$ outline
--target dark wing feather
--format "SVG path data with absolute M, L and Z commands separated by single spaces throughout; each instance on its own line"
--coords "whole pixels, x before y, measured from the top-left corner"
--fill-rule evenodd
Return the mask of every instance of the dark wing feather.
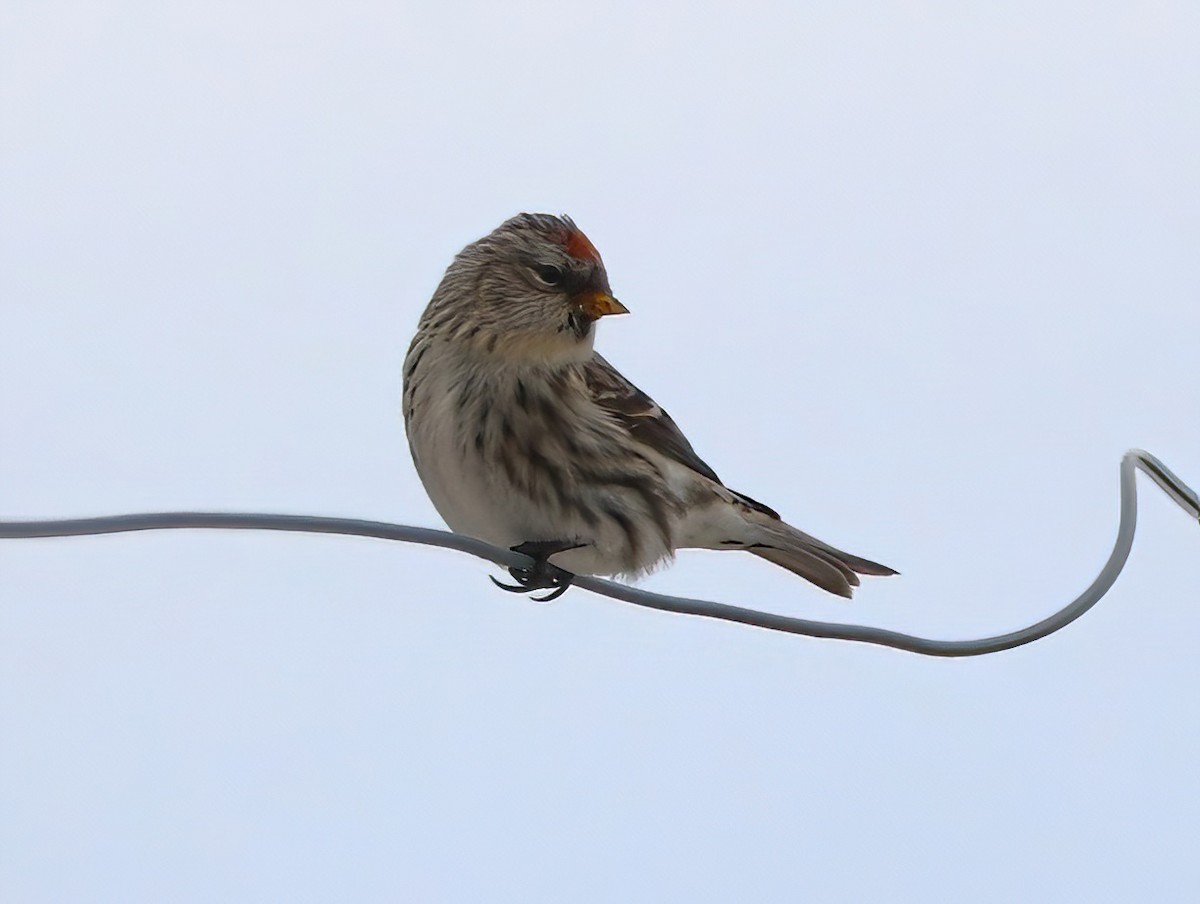
M 713 469 L 700 458 L 668 413 L 652 399 L 626 379 L 602 357 L 597 354 L 584 367 L 584 379 L 594 401 L 627 429 L 634 438 L 662 455 L 687 467 L 720 485 L 725 486 Z M 736 495 L 753 508 L 775 518 L 779 518 L 778 513 L 749 497 L 731 490 Z

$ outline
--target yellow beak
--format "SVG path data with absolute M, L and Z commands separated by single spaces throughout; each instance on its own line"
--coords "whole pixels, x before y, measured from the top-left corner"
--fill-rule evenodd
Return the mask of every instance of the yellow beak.
M 586 316 L 594 320 L 607 315 L 630 313 L 626 307 L 610 295 L 601 291 L 586 291 L 576 296 L 574 300 Z

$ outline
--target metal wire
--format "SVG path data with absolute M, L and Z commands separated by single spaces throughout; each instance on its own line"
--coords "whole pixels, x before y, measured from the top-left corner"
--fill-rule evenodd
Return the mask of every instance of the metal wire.
M 1125 565 L 1134 540 L 1137 509 L 1136 470 L 1142 470 L 1193 519 L 1200 523 L 1200 497 L 1153 455 L 1141 450 L 1130 450 L 1122 459 L 1120 469 L 1120 523 L 1112 553 L 1098 576 L 1080 596 L 1044 620 L 1012 633 L 974 640 L 935 640 L 867 626 L 813 621 L 715 602 L 658 594 L 594 577 L 578 576 L 572 585 L 628 603 L 665 611 L 725 620 L 787 633 L 876 644 L 925 655 L 947 657 L 976 656 L 1014 648 L 1049 635 L 1080 617 L 1106 594 Z M 445 531 L 366 520 L 297 515 L 242 513 L 166 512 L 63 520 L 0 522 L 0 539 L 74 536 L 163 529 L 225 529 L 268 530 L 342 534 L 421 544 L 457 550 L 505 566 L 530 566 L 533 560 L 519 553 Z

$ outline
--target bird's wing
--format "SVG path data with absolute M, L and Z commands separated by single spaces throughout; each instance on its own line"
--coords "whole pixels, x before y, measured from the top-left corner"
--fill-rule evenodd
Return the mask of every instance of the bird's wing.
M 597 354 L 583 367 L 584 380 L 594 401 L 626 428 L 635 439 L 667 458 L 675 461 L 722 486 L 725 486 L 713 469 L 701 459 L 668 413 L 652 399 L 624 377 L 602 357 Z M 729 490 L 751 507 L 774 518 L 780 517 L 774 510 L 742 494 Z

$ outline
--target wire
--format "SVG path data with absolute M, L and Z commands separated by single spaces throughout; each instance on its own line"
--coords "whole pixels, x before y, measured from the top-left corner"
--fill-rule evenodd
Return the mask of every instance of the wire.
M 1019 631 L 976 640 L 937 640 L 866 626 L 815 621 L 714 602 L 659 594 L 593 577 L 577 576 L 572 585 L 618 600 L 658 610 L 724 620 L 794 634 L 875 644 L 930 656 L 961 657 L 993 653 L 1030 643 L 1065 627 L 1093 607 L 1112 586 L 1128 559 L 1136 528 L 1137 501 L 1136 470 L 1142 470 L 1193 519 L 1200 523 L 1200 497 L 1153 455 L 1141 450 L 1131 450 L 1123 456 L 1120 468 L 1120 524 L 1112 553 L 1098 576 L 1080 596 L 1049 617 Z M 475 539 L 438 530 L 365 520 L 301 515 L 238 513 L 169 512 L 61 520 L 0 522 L 0 539 L 60 537 L 165 529 L 227 529 L 268 530 L 353 535 L 453 549 L 508 567 L 529 567 L 533 560 L 515 551 L 499 548 Z

